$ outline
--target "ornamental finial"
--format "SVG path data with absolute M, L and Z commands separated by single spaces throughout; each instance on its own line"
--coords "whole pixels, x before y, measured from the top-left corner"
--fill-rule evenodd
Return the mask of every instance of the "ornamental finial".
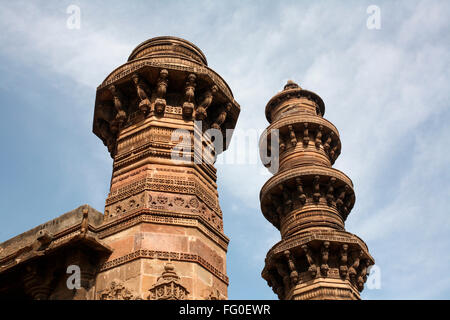
M 285 86 L 284 85 L 284 90 L 295 89 L 299 88 L 301 89 L 299 85 L 292 80 L 288 80 Z

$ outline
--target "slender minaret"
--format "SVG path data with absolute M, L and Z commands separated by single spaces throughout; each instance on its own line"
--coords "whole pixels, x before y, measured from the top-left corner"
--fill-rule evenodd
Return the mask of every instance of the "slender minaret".
M 288 81 L 283 90 L 270 99 L 265 110 L 266 117 L 270 125 L 260 139 L 260 151 L 262 155 L 269 155 L 271 160 L 264 165 L 275 169 L 274 162 L 278 162 L 278 168 L 273 177 L 266 182 L 260 193 L 261 209 L 264 215 L 281 233 L 281 241 L 274 245 L 267 254 L 262 276 L 280 299 L 302 300 L 307 299 L 360 299 L 359 292 L 363 290 L 368 272 L 368 267 L 374 264 L 374 260 L 369 253 L 366 244 L 357 236 L 345 231 L 344 223 L 355 202 L 355 195 L 352 182 L 344 173 L 331 167 L 341 152 L 341 143 L 338 131 L 334 125 L 323 118 L 325 109 L 323 101 L 317 94 L 303 89 L 292 81 Z M 271 145 L 279 145 L 279 151 L 270 149 Z M 273 144 L 271 139 L 279 139 L 277 144 Z
M 125 64 L 115 69 L 98 87 L 95 106 L 93 131 L 107 147 L 113 159 L 113 169 L 109 194 L 106 200 L 104 222 L 98 231 L 100 238 L 114 251 L 98 272 L 96 288 L 98 298 L 118 299 L 113 295 L 119 285 L 131 293 L 126 297 L 137 297 L 143 299 L 223 299 L 227 297 L 226 251 L 229 240 L 223 232 L 222 212 L 219 204 L 214 163 L 215 157 L 227 147 L 226 141 L 222 143 L 223 148 L 215 148 L 218 138 L 225 140 L 225 129 L 233 129 L 239 114 L 240 108 L 227 84 L 218 74 L 208 67 L 206 58 L 200 49 L 188 41 L 173 37 L 158 37 L 145 41 L 136 47 Z M 171 281 L 165 281 L 169 274 Z

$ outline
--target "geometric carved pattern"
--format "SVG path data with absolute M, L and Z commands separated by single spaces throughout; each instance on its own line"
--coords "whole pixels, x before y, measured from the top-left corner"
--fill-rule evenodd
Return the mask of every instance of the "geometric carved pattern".
M 316 290 L 312 290 L 295 296 L 293 300 L 308 300 L 323 299 L 323 297 L 325 297 L 329 299 L 335 299 L 350 300 L 353 298 L 352 295 L 352 291 L 347 289 L 335 288 L 327 288 L 322 287 Z
M 202 217 L 210 226 L 219 231 L 223 231 L 223 223 L 221 215 L 207 207 L 203 202 L 198 200 L 196 196 L 173 193 L 160 193 L 144 191 L 105 207 L 105 220 L 112 220 L 143 209 L 162 211 L 169 213 L 186 214 L 194 216 Z
M 209 208 L 218 214 L 221 214 L 217 199 L 217 198 L 209 195 L 211 192 L 202 187 L 200 182 L 196 181 L 197 180 L 176 179 L 172 176 L 166 178 L 156 173 L 153 177 L 147 177 L 135 179 L 136 180 L 130 182 L 125 186 L 118 189 L 112 189 L 106 203 L 107 207 L 119 201 L 146 190 L 165 192 L 181 193 L 198 196 Z
M 123 216 L 104 225 L 98 230 L 100 239 L 107 237 L 120 231 L 143 222 L 162 224 L 166 224 L 179 225 L 198 228 L 202 233 L 215 242 L 226 251 L 229 240 L 226 236 L 208 227 L 203 217 L 183 214 L 177 214 L 175 217 L 173 213 L 160 212 L 155 210 L 141 209 L 130 212 Z
M 227 276 L 214 266 L 199 255 L 195 254 L 187 253 L 175 252 L 141 249 L 130 253 L 107 262 L 103 264 L 100 268 L 100 272 L 102 272 L 120 265 L 140 258 L 161 259 L 165 259 L 169 260 L 194 262 L 199 264 L 214 275 L 220 280 L 226 284 L 228 284 L 229 280 Z

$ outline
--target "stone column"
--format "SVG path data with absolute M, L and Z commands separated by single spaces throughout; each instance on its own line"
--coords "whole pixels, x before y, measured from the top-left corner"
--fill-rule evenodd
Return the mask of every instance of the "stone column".
M 265 113 L 270 125 L 261 137 L 260 145 L 261 153 L 273 153 L 271 160 L 279 162 L 279 168 L 261 189 L 260 197 L 262 214 L 280 231 L 282 240 L 273 246 L 267 255 L 262 275 L 280 299 L 359 299 L 367 276 L 367 268 L 374 263 L 366 245 L 361 239 L 345 230 L 344 223 L 355 202 L 355 195 L 352 181 L 342 172 L 331 167 L 341 152 L 341 143 L 338 131 L 334 125 L 323 118 L 325 107 L 321 98 L 314 93 L 303 89 L 293 82 L 289 80 L 283 90 L 272 98 L 266 106 Z M 271 138 L 278 139 L 278 153 L 270 149 Z M 274 167 L 272 163 L 268 162 L 265 166 Z
M 24 288 L 24 292 L 33 300 L 47 300 L 51 292 L 51 288 L 50 283 L 52 279 L 52 274 L 53 268 L 39 263 L 33 263 L 35 264 L 30 264 L 25 267 L 25 271 L 22 279 Z
M 164 271 L 164 263 L 170 259 L 180 278 L 180 283 L 190 294 L 184 298 L 204 299 L 219 290 L 222 296 L 227 296 L 226 253 L 229 240 L 223 232 L 222 212 L 219 204 L 214 163 L 216 156 L 226 148 L 225 130 L 234 128 L 240 109 L 229 87 L 221 77 L 208 67 L 204 54 L 193 44 L 185 40 L 172 37 L 159 37 L 143 42 L 131 54 L 127 63 L 114 70 L 98 88 L 94 118 L 94 132 L 106 145 L 113 159 L 113 170 L 109 195 L 106 200 L 104 216 L 105 222 L 99 234 L 114 251 L 101 270 L 98 280 L 98 291 L 107 288 L 112 281 L 122 280 L 124 286 L 137 293 L 142 299 L 147 299 L 153 286 Z

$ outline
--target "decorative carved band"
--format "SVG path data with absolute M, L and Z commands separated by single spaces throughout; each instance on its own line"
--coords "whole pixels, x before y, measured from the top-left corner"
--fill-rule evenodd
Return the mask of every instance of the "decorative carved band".
M 297 150 L 297 152 L 303 152 L 307 150 L 325 154 L 329 159 L 332 165 L 341 153 L 341 143 L 337 129 L 329 122 L 322 118 L 311 116 L 297 116 L 289 116 L 273 123 L 262 133 L 259 144 L 260 153 L 264 155 L 267 151 L 265 149 L 270 147 L 271 143 L 272 130 L 278 130 L 278 140 L 280 160 L 287 151 L 295 149 L 299 146 L 304 147 Z M 268 162 L 266 166 L 271 165 Z
M 304 122 L 319 126 L 321 125 L 325 127 L 334 132 L 339 139 L 339 134 L 338 130 L 331 122 L 324 118 L 320 118 L 316 116 L 308 115 L 291 115 L 284 118 L 280 118 L 279 120 L 275 121 L 267 127 L 265 134 L 270 134 L 271 129 L 280 129 L 286 126 L 300 123 L 304 123 Z M 262 135 L 261 139 L 266 136 Z
M 295 98 L 300 98 L 304 97 L 317 104 L 318 108 L 318 116 L 323 116 L 325 112 L 325 106 L 323 100 L 318 95 L 311 91 L 306 90 L 299 88 L 291 90 L 284 90 L 279 93 L 269 100 L 266 106 L 265 111 L 266 117 L 269 122 L 272 122 L 271 114 L 273 110 L 274 110 L 285 101 Z
M 269 258 L 275 255 L 280 254 L 286 250 L 289 250 L 298 247 L 315 240 L 322 241 L 332 241 L 336 242 L 352 244 L 356 244 L 362 248 L 368 256 L 369 255 L 367 246 L 364 241 L 357 236 L 353 234 L 346 231 L 330 230 L 316 230 L 318 231 L 305 232 L 295 235 L 287 239 L 280 241 L 271 248 L 267 254 Z
M 314 287 L 311 281 L 319 278 L 324 279 L 338 279 L 344 281 L 356 290 L 362 291 L 368 275 L 368 267 L 374 263 L 372 258 L 364 248 L 357 243 L 348 242 L 331 240 L 332 236 L 327 239 L 318 241 L 309 241 L 297 246 L 286 249 L 280 252 L 280 248 L 277 248 L 278 254 L 269 251 L 262 274 L 263 277 L 276 294 L 282 299 L 289 295 L 290 290 L 294 290 L 299 285 L 304 286 Z
M 271 189 L 277 185 L 286 181 L 287 180 L 292 179 L 298 176 L 313 176 L 318 175 L 326 177 L 333 177 L 342 181 L 351 187 L 353 187 L 353 184 L 350 178 L 342 172 L 336 169 L 332 168 L 315 166 L 316 167 L 310 166 L 304 168 L 302 167 L 288 169 L 281 172 L 269 179 L 263 186 L 260 193 L 260 199 L 262 199 L 263 195 L 267 193 Z
M 98 231 L 99 238 L 101 239 L 143 222 L 178 225 L 190 227 L 195 227 L 226 251 L 229 240 L 224 234 L 209 226 L 207 222 L 201 216 L 197 216 L 178 214 L 175 216 L 172 214 L 156 211 L 157 210 L 140 209 L 127 215 L 104 225 Z
M 106 205 L 108 206 L 117 202 L 125 199 L 133 195 L 135 195 L 147 190 L 183 194 L 196 195 L 212 210 L 221 216 L 222 214 L 218 205 L 218 200 L 209 195 L 211 191 L 205 189 L 199 182 L 190 180 L 178 179 L 171 176 L 169 180 L 162 177 L 147 177 L 145 178 L 139 178 L 123 187 L 117 189 L 111 192 L 106 201 Z
M 179 45 L 175 45 L 171 44 L 170 45 L 160 44 L 152 44 L 151 46 L 144 49 L 137 49 L 140 50 L 130 55 L 129 61 L 149 56 L 153 54 L 154 55 L 158 54 L 160 55 L 165 51 L 165 55 L 173 55 L 180 54 L 197 62 L 202 64 L 206 64 L 204 56 L 200 56 L 197 51 L 194 53 L 190 47 L 186 48 Z M 180 44 L 183 45 L 185 44 Z
M 293 300 L 302 300 L 327 299 L 331 299 L 329 298 L 338 299 L 359 299 L 359 295 L 354 291 L 350 289 L 321 287 L 316 288 L 305 292 L 302 292 L 297 294 L 294 292 L 291 298 Z
M 112 72 L 107 77 L 100 86 L 98 86 L 97 90 L 101 89 L 118 80 L 138 71 L 142 68 L 147 66 L 165 69 L 177 70 L 192 73 L 208 75 L 218 86 L 227 98 L 234 102 L 235 106 L 238 106 L 234 100 L 231 91 L 226 83 L 220 76 L 207 66 L 202 66 L 201 64 L 174 57 L 169 58 L 167 57 L 161 58 L 155 57 L 147 58 L 142 58 L 130 61 L 117 68 Z
M 141 209 L 156 210 L 160 213 L 168 214 L 175 217 L 183 216 L 184 217 L 203 218 L 213 229 L 223 232 L 223 222 L 221 212 L 217 212 L 208 208 L 197 196 L 191 196 L 183 194 L 152 192 L 145 191 L 110 205 L 106 205 L 104 220 L 106 221 L 116 219 Z
M 264 215 L 276 228 L 280 229 L 280 223 L 286 221 L 284 218 L 294 211 L 298 211 L 297 216 L 300 217 L 303 209 L 306 209 L 312 205 L 319 210 L 319 205 L 327 205 L 330 210 L 340 214 L 344 222 L 355 203 L 355 198 L 351 180 L 340 171 L 330 167 L 311 166 L 295 167 L 280 172 L 267 181 L 260 192 L 261 208 Z
M 131 261 L 142 258 L 158 259 L 175 261 L 179 261 L 192 262 L 197 263 L 215 276 L 224 283 L 228 285 L 229 281 L 228 277 L 223 273 L 208 262 L 202 257 L 196 254 L 178 252 L 160 251 L 143 249 L 135 251 L 123 256 L 107 262 L 103 264 L 100 268 L 100 272 L 105 271 Z

